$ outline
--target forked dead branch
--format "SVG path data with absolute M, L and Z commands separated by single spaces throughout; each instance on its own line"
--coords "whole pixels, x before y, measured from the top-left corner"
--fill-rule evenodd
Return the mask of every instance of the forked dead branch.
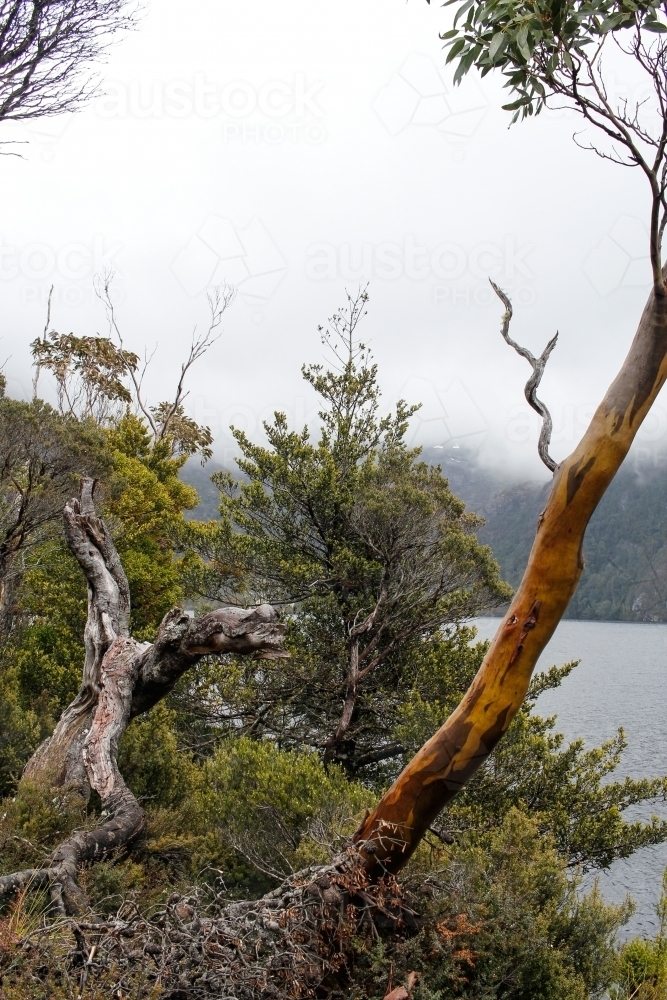
M 524 391 L 525 398 L 529 404 L 542 418 L 542 425 L 538 442 L 538 454 L 543 462 L 552 473 L 556 469 L 556 464 L 549 454 L 549 449 L 553 427 L 551 415 L 545 404 L 536 395 L 537 389 L 541 381 L 548 360 L 558 340 L 558 333 L 550 340 L 539 358 L 535 358 L 530 351 L 516 343 L 509 335 L 509 327 L 513 314 L 511 302 L 506 294 L 490 278 L 489 280 L 496 294 L 504 304 L 505 310 L 502 319 L 501 333 L 507 344 L 528 361 L 533 369 L 533 373 L 526 384 Z

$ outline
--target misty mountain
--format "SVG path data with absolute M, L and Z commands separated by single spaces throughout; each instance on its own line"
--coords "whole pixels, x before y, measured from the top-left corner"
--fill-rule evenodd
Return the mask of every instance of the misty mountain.
M 582 619 L 638 621 L 667 621 L 667 463 L 638 471 L 631 455 L 613 481 L 591 520 L 584 541 L 585 570 L 565 617 Z M 503 577 L 514 587 L 519 583 L 532 545 L 539 513 L 543 509 L 549 489 L 549 483 L 504 481 L 477 464 L 472 456 L 460 452 L 460 458 L 442 450 L 429 450 L 425 457 L 440 464 L 453 489 L 471 508 L 484 517 L 486 523 L 478 533 L 478 539 L 490 545 L 501 567 Z
M 200 497 L 200 503 L 194 510 L 186 514 L 186 518 L 204 521 L 218 519 L 219 491 L 211 481 L 211 477 L 214 473 L 223 469 L 222 465 L 210 459 L 204 466 L 198 458 L 194 457 L 188 460 L 181 471 L 180 478 L 187 483 L 195 487 Z M 238 470 L 233 471 L 238 475 Z

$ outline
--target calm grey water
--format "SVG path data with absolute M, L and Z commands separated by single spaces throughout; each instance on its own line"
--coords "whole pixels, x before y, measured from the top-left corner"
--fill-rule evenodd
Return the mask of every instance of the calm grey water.
M 544 693 L 537 702 L 537 709 L 541 715 L 558 715 L 556 729 L 570 739 L 583 737 L 591 747 L 615 735 L 619 725 L 625 729 L 628 743 L 623 762 L 616 773 L 618 777 L 653 777 L 667 774 L 667 624 L 648 624 L 565 621 L 560 624 L 538 663 L 539 670 L 577 658 L 582 662 L 558 689 Z M 600 886 L 607 900 L 620 901 L 630 892 L 637 904 L 637 910 L 625 934 L 654 934 L 657 928 L 655 905 L 659 897 L 663 870 L 667 865 L 667 843 L 639 851 L 629 859 L 619 861 L 600 876 Z M 667 818 L 667 803 L 660 803 L 652 808 L 634 807 L 625 814 L 628 819 L 649 818 L 651 812 Z M 479 638 L 492 638 L 500 621 L 496 617 L 475 620 Z

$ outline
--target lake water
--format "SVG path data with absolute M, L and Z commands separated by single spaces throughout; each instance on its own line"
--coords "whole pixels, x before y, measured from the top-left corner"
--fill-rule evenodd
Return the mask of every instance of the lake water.
M 619 725 L 624 727 L 629 745 L 616 775 L 621 778 L 627 775 L 635 778 L 667 775 L 667 624 L 607 623 L 606 622 L 562 621 L 538 663 L 538 670 L 575 659 L 582 662 L 557 690 L 545 692 L 537 701 L 537 711 L 544 716 L 557 714 L 557 729 L 569 739 L 583 737 L 591 747 L 615 735 Z M 637 910 L 626 933 L 653 935 L 657 928 L 655 905 L 659 897 L 663 870 L 667 865 L 667 847 L 666 843 L 639 851 L 628 859 L 618 861 L 606 872 L 600 873 L 600 887 L 609 901 L 620 901 L 630 892 L 637 904 Z M 652 813 L 667 818 L 667 803 L 660 802 L 649 808 L 633 807 L 625 813 L 627 819 L 649 818 Z M 479 638 L 491 638 L 499 625 L 498 617 L 475 620 Z

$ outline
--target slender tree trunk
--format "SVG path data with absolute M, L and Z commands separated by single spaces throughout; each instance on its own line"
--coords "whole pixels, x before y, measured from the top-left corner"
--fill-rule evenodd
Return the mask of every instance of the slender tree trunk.
M 357 700 L 359 673 L 359 636 L 354 636 L 350 643 L 348 658 L 348 670 L 346 684 L 346 690 L 340 719 L 334 732 L 326 743 L 323 761 L 326 766 L 335 759 L 339 745 L 348 731 L 352 721 Z
M 129 843 L 144 829 L 144 812 L 122 778 L 117 765 L 118 743 L 131 717 L 150 708 L 168 694 L 180 676 L 208 653 L 253 653 L 266 658 L 284 655 L 280 649 L 284 631 L 273 608 L 265 605 L 255 609 L 224 608 L 194 620 L 177 607 L 163 618 L 155 644 L 137 642 L 129 635 L 130 607 L 129 585 L 111 537 L 93 506 L 94 481 L 84 478 L 79 499 L 72 500 L 64 509 L 65 533 L 68 544 L 84 572 L 88 587 L 88 613 L 84 636 L 85 655 L 80 692 L 61 717 L 52 736 L 40 746 L 25 768 L 24 778 L 50 789 L 58 788 L 87 802 L 92 790 L 98 793 L 103 806 L 103 822 L 93 830 L 74 833 L 59 846 L 46 869 L 18 873 L 0 878 L 0 898 L 31 884 L 49 886 L 55 906 L 65 913 L 78 913 L 86 904 L 77 882 L 77 870 L 84 861 L 96 860 Z
M 461 703 L 437 733 L 417 753 L 354 836 L 371 871 L 402 869 L 435 817 L 483 763 L 507 729 L 523 701 L 536 663 L 562 617 L 583 571 L 582 544 L 588 521 L 623 461 L 638 430 L 667 377 L 667 296 L 651 293 L 634 340 L 620 372 L 606 394 L 584 436 L 572 455 L 556 468 L 552 489 L 538 522 L 537 533 L 522 582 L 478 672 Z
M 336 729 L 325 745 L 323 760 L 325 765 L 331 763 L 336 757 L 338 747 L 351 726 L 357 702 L 359 685 L 360 680 L 371 671 L 379 660 L 378 658 L 360 670 L 360 646 L 361 636 L 367 634 L 372 628 L 387 597 L 388 589 L 388 571 L 386 567 L 383 577 L 375 607 L 365 620 L 352 628 L 349 635 L 348 664 L 345 695 L 340 718 Z M 373 647 L 372 641 L 364 652 L 365 656 Z
M 12 627 L 14 608 L 14 599 L 16 594 L 18 581 L 20 574 L 16 572 L 15 566 L 20 547 L 20 540 L 11 538 L 0 547 L 0 636 L 9 634 Z

